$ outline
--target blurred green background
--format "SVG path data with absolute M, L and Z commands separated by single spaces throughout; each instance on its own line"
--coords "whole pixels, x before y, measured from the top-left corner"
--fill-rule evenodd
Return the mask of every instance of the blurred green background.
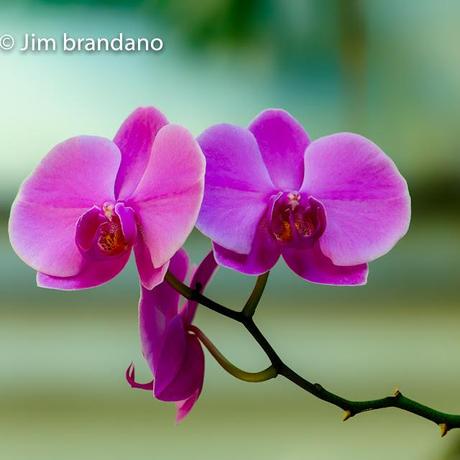
M 337 131 L 354 130 L 374 140 L 394 159 L 410 184 L 414 212 L 410 232 L 390 254 L 372 264 L 368 285 L 361 288 L 333 288 L 305 284 L 282 266 L 275 268 L 256 320 L 285 360 L 306 377 L 350 398 L 372 398 L 390 394 L 396 386 L 412 397 L 446 411 L 460 412 L 459 267 L 460 154 L 459 149 L 460 94 L 460 2 L 453 0 L 362 1 L 350 0 L 241 0 L 33 1 L 0 2 L 0 31 L 19 38 L 26 32 L 44 36 L 110 37 L 122 32 L 130 36 L 162 37 L 165 45 L 163 53 L 40 54 L 0 53 L 0 131 L 2 143 L 0 162 L 0 458 L 8 460 L 157 459 L 239 459 L 296 460 L 307 459 L 400 460 L 460 459 L 460 433 L 453 432 L 441 440 L 436 426 L 415 416 L 390 409 L 361 415 L 343 424 L 341 412 L 280 379 L 252 386 L 232 379 L 209 358 L 204 393 L 188 420 L 176 427 L 173 407 L 153 400 L 148 393 L 130 390 L 122 377 L 126 367 L 134 359 L 140 378 L 149 376 L 139 350 L 136 319 L 137 285 L 133 267 L 107 286 L 85 292 L 65 293 L 36 289 L 33 272 L 16 258 L 8 243 L 7 226 L 9 207 L 21 182 L 53 145 L 75 134 L 94 134 L 112 137 L 121 122 L 137 105 L 157 105 L 172 121 L 187 126 L 197 135 L 211 124 L 224 121 L 245 125 L 264 107 L 284 107 L 300 120 L 314 138 Z M 221 350 L 242 367 L 255 371 L 266 365 L 265 357 L 243 331 L 228 320 L 203 309 L 196 320 Z M 244 302 L 253 280 L 222 270 L 208 293 L 235 307 Z M 208 241 L 195 233 L 187 244 L 196 262 L 208 249 Z

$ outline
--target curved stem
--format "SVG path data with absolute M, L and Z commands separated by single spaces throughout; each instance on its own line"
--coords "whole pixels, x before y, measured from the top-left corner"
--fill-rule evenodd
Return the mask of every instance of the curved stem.
M 263 292 L 268 277 L 268 273 L 258 278 L 254 290 L 244 308 L 240 311 L 236 311 L 217 303 L 182 283 L 169 272 L 165 278 L 168 283 L 181 294 L 188 299 L 193 300 L 210 309 L 242 324 L 265 352 L 272 365 L 263 372 L 269 371 L 272 367 L 275 373 L 271 378 L 281 375 L 296 385 L 320 399 L 344 410 L 344 422 L 359 413 L 386 408 L 397 408 L 414 414 L 438 424 L 443 437 L 450 429 L 460 428 L 460 415 L 445 413 L 420 403 L 405 396 L 398 389 L 392 395 L 378 399 L 357 401 L 348 400 L 327 390 L 321 385 L 317 383 L 313 383 L 302 377 L 284 363 L 254 322 L 252 317 Z M 224 358 L 221 354 L 219 359 Z
M 248 382 L 261 382 L 266 381 L 277 376 L 277 372 L 273 365 L 270 366 L 264 370 L 259 372 L 247 372 L 235 366 L 226 358 L 221 353 L 204 333 L 198 327 L 191 325 L 189 330 L 195 334 L 216 360 L 225 370 L 233 376 L 241 380 Z
M 242 314 L 247 317 L 251 317 L 252 318 L 259 303 L 263 293 L 268 280 L 269 272 L 267 272 L 259 276 L 258 277 L 254 288 L 244 307 L 243 306 Z

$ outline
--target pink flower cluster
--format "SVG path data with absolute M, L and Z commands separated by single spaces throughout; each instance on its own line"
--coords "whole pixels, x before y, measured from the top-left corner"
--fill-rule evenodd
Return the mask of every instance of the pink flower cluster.
M 134 250 L 141 287 L 139 313 L 142 351 L 155 379 L 146 384 L 136 383 L 133 365 L 127 371 L 127 379 L 132 387 L 151 390 L 157 399 L 176 403 L 178 421 L 188 414 L 201 392 L 204 374 L 204 356 L 199 340 L 190 328 L 198 305 L 193 301 L 179 306 L 180 295 L 163 280 L 168 269 L 180 281 L 186 280 L 189 270 L 188 258 L 182 247 L 194 225 L 213 241 L 213 250 L 193 273 L 192 286 L 205 287 L 218 265 L 251 275 L 263 274 L 272 268 L 281 256 L 296 274 L 310 282 L 338 285 L 358 285 L 366 283 L 369 263 L 389 251 L 407 231 L 410 219 L 410 199 L 406 182 L 388 156 L 377 146 L 362 136 L 349 133 L 334 134 L 311 141 L 304 129 L 290 114 L 281 110 L 265 110 L 246 128 L 225 124 L 211 126 L 196 139 L 184 128 L 171 124 L 156 108 L 138 108 L 126 119 L 113 140 L 92 136 L 80 136 L 65 141 L 52 149 L 22 186 L 12 207 L 9 226 L 11 244 L 19 257 L 36 271 L 38 286 L 67 290 L 96 287 L 112 279 L 123 269 Z

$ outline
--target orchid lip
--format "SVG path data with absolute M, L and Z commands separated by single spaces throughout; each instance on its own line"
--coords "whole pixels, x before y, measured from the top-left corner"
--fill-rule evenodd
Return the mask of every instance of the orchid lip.
M 316 241 L 324 232 L 326 225 L 326 218 L 324 209 L 321 203 L 311 196 L 295 191 L 288 192 L 280 192 L 272 198 L 273 202 L 271 212 L 269 229 L 271 233 L 277 241 L 283 244 L 297 242 L 308 242 Z
M 102 224 L 99 227 L 99 234 L 97 240 L 97 244 L 98 248 L 108 256 L 117 255 L 127 250 L 129 246 L 125 240 L 120 223 L 113 220 Z
M 122 203 L 115 203 L 107 201 L 100 206 L 94 206 L 81 216 L 77 224 L 75 241 L 81 253 L 86 257 L 98 258 L 119 256 L 129 250 L 134 242 L 137 230 L 134 211 Z
M 127 382 L 131 387 L 131 388 L 144 390 L 153 391 L 154 384 L 153 380 L 149 382 L 145 383 L 140 383 L 136 381 L 135 374 L 135 368 L 133 363 L 131 363 L 125 372 L 125 378 Z

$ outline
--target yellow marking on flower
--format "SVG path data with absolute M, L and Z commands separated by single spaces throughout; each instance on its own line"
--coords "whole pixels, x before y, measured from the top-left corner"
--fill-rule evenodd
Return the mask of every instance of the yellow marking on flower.
M 280 225 L 280 229 L 276 232 L 274 234 L 277 239 L 281 241 L 290 241 L 292 238 L 292 229 L 291 225 L 289 221 L 289 216 L 288 214 L 287 218 L 283 218 L 281 221 Z
M 118 223 L 110 223 L 107 228 L 105 228 L 102 230 L 98 240 L 98 244 L 102 251 L 103 251 L 109 255 L 116 255 L 128 249 L 128 245 L 124 237 L 121 227 Z
M 305 214 L 303 215 L 296 215 L 295 217 L 294 224 L 296 229 L 300 235 L 307 237 L 311 236 L 316 230 L 316 226 L 312 219 L 312 216 L 309 214 Z

